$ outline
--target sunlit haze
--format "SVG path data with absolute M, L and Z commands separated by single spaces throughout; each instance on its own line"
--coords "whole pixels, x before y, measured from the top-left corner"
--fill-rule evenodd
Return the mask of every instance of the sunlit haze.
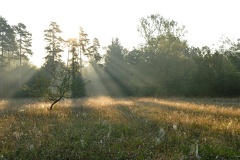
M 91 39 L 95 37 L 98 38 L 102 47 L 106 46 L 110 43 L 112 38 L 118 37 L 124 47 L 130 49 L 134 46 L 137 46 L 142 40 L 137 31 L 140 17 L 146 17 L 149 15 L 158 13 L 166 18 L 172 19 L 185 26 L 188 32 L 186 35 L 189 45 L 200 46 L 217 44 L 219 39 L 223 35 L 235 40 L 240 37 L 239 7 L 240 2 L 237 0 L 194 0 L 196 1 L 188 0 L 141 0 L 137 1 L 121 0 L 90 0 L 86 1 L 80 0 L 43 0 L 39 1 L 27 0 L 1 0 L 0 15 L 8 20 L 9 24 L 14 25 L 20 22 L 24 23 L 27 27 L 28 31 L 33 34 L 33 45 L 32 49 L 34 54 L 31 60 L 35 65 L 39 66 L 43 63 L 45 54 L 44 47 L 45 45 L 43 35 L 44 29 L 47 29 L 51 21 L 56 21 L 62 30 L 64 38 L 73 37 L 77 37 L 78 28 L 82 26 Z

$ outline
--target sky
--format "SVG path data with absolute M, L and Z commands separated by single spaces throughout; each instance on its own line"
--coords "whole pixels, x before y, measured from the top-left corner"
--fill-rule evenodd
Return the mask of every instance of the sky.
M 88 34 L 90 39 L 98 38 L 102 47 L 108 46 L 111 42 L 112 38 L 118 37 L 124 47 L 130 49 L 142 42 L 142 39 L 137 31 L 137 27 L 141 17 L 146 17 L 152 14 L 159 14 L 165 18 L 174 20 L 186 27 L 187 33 L 185 38 L 190 46 L 200 47 L 205 45 L 209 46 L 216 45 L 221 37 L 224 36 L 228 37 L 233 40 L 240 38 L 240 23 L 239 18 L 240 12 L 239 8 L 240 4 L 240 0 L 0 0 L 0 16 L 1 16 L 7 19 L 10 25 L 14 25 L 20 22 L 26 24 L 28 32 L 32 33 L 33 43 L 32 49 L 34 54 L 30 61 L 39 66 L 44 62 L 45 53 L 44 48 L 45 44 L 43 35 L 43 31 L 48 28 L 51 21 L 57 22 L 63 32 L 63 38 L 77 38 L 79 27 L 83 27 L 84 31 Z

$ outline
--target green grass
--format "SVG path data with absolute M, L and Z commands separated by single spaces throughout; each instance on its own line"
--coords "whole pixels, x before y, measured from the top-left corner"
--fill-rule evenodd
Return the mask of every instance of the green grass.
M 196 159 L 196 146 L 198 145 L 198 154 L 203 159 L 237 159 L 240 155 L 240 103 L 238 99 L 169 99 L 143 98 L 126 98 L 94 97 L 96 98 L 76 99 L 62 101 L 51 111 L 46 110 L 51 104 L 37 102 L 29 99 L 21 100 L 0 100 L 0 159 L 105 159 L 168 159 Z

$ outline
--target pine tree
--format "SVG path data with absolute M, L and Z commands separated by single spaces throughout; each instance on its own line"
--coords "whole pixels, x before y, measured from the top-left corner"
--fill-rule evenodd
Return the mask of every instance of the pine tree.
M 14 30 L 15 30 L 17 44 L 18 48 L 18 52 L 17 56 L 19 57 L 19 65 L 22 66 L 22 60 L 24 59 L 28 60 L 28 56 L 26 55 L 32 55 L 33 53 L 31 49 L 32 43 L 32 34 L 30 33 L 26 30 L 26 26 L 22 23 L 18 23 L 18 25 L 14 26 Z
M 45 58 L 45 65 L 48 69 L 50 72 L 50 73 L 55 71 L 57 63 L 61 61 L 61 54 L 59 53 L 63 52 L 62 46 L 64 41 L 62 37 L 59 35 L 63 32 L 60 29 L 59 25 L 55 22 L 51 22 L 48 29 L 44 30 L 44 38 L 47 43 L 47 45 L 45 48 L 47 52 L 47 56 Z
M 2 17 L 0 17 L 0 46 L 1 50 L 0 63 L 0 67 L 3 68 L 7 65 L 6 58 L 7 60 L 6 52 L 7 54 L 7 52 L 10 48 L 14 41 L 15 37 L 14 38 L 14 33 L 12 27 L 8 24 L 6 19 Z
M 83 62 L 82 57 L 84 55 L 86 55 L 87 57 L 88 53 L 87 47 L 89 44 L 88 34 L 84 32 L 83 28 L 81 27 L 80 26 L 79 35 L 79 43 L 78 41 L 79 49 L 79 54 L 80 64 L 80 68 L 83 67 L 83 66 L 82 60 Z

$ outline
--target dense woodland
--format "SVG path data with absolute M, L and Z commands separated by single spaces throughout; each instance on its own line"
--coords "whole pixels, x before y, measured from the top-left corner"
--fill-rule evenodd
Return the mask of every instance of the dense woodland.
M 123 46 L 118 38 L 113 39 L 106 48 L 106 53 L 102 55 L 99 53 L 100 43 L 97 38 L 90 40 L 84 30 L 80 27 L 78 39 L 71 38 L 64 40 L 61 36 L 61 27 L 55 22 L 51 22 L 48 28 L 43 31 L 46 44 L 45 49 L 46 53 L 41 53 L 45 58 L 45 62 L 40 69 L 29 63 L 29 57 L 34 54 L 31 50 L 32 40 L 32 35 L 25 25 L 21 23 L 13 26 L 9 25 L 6 19 L 0 16 L 0 97 L 47 97 L 50 99 L 56 100 L 66 96 L 71 97 L 79 97 L 86 96 L 86 88 L 92 79 L 84 78 L 83 70 L 86 70 L 89 65 L 93 66 L 98 73 L 102 83 L 107 83 L 106 75 L 120 87 L 123 93 L 127 96 L 176 96 L 199 97 L 236 97 L 240 95 L 240 39 L 236 42 L 232 42 L 228 38 L 224 38 L 218 48 L 213 49 L 208 46 L 200 47 L 189 46 L 185 38 L 186 30 L 184 26 L 179 25 L 176 21 L 167 19 L 157 14 L 140 19 L 137 30 L 144 39 L 143 43 L 136 46 L 132 50 L 128 50 Z M 62 54 L 67 54 L 68 58 L 66 64 L 61 58 Z M 88 58 L 88 62 L 84 61 L 83 58 Z

